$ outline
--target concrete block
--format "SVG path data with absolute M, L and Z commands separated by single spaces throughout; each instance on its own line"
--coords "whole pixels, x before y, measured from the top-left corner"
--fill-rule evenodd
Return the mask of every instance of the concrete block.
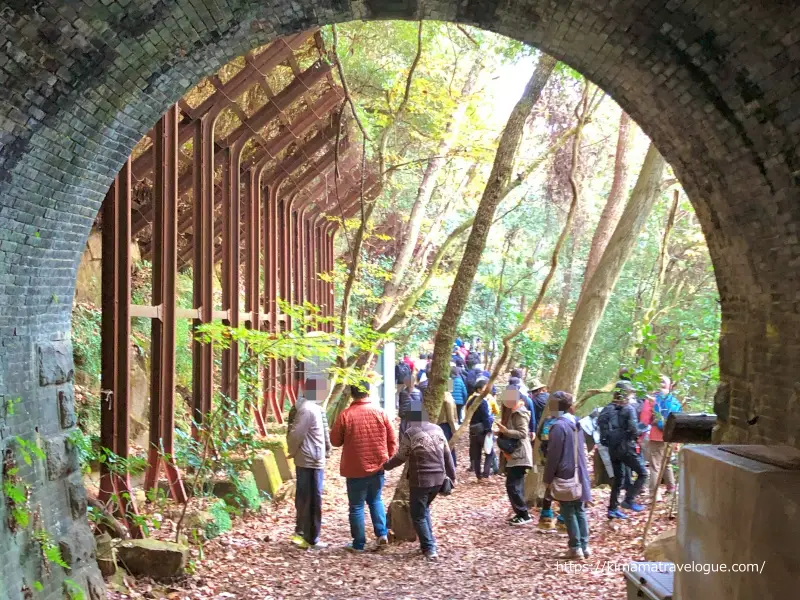
M 184 574 L 188 553 L 188 547 L 181 544 L 151 539 L 124 540 L 118 547 L 118 556 L 120 564 L 132 575 L 149 577 L 155 580 L 167 580 Z
M 269 450 L 265 450 L 255 457 L 251 466 L 251 471 L 255 479 L 259 491 L 268 493 L 270 497 L 274 497 L 283 482 L 279 468 L 274 453 Z

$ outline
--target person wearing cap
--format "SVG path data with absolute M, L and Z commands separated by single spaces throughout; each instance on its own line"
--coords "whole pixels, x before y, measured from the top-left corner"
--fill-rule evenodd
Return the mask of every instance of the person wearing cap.
M 352 541 L 345 549 L 354 552 L 363 552 L 366 542 L 364 504 L 368 505 L 378 547 L 388 544 L 386 520 L 386 512 L 381 497 L 384 481 L 384 464 L 397 450 L 397 442 L 392 424 L 384 411 L 369 399 L 369 382 L 351 386 L 352 404 L 342 411 L 336 420 L 330 434 L 332 446 L 343 448 L 340 465 L 340 474 L 345 477 L 349 506 L 349 518 Z
M 647 470 L 643 460 L 636 450 L 636 443 L 640 433 L 636 411 L 630 400 L 635 393 L 633 386 L 630 382 L 622 380 L 616 383 L 612 403 L 605 407 L 598 418 L 598 426 L 600 430 L 601 444 L 608 448 L 614 474 L 609 502 L 608 519 L 625 519 L 626 515 L 619 510 L 620 507 L 637 513 L 645 509 L 636 500 L 648 479 Z M 626 466 L 638 477 L 632 483 L 626 480 Z M 625 486 L 626 496 L 623 502 L 619 504 L 619 492 Z
M 436 542 L 433 533 L 430 511 L 430 505 L 440 492 L 446 477 L 454 484 L 456 479 L 455 466 L 450 453 L 447 441 L 441 429 L 429 421 L 428 416 L 421 401 L 413 403 L 409 416 L 409 426 L 400 437 L 399 447 L 395 455 L 385 463 L 384 468 L 390 470 L 408 462 L 407 476 L 409 485 L 409 509 L 414 527 L 424 556 L 430 560 L 435 560 L 437 556 Z
M 537 424 L 541 422 L 542 415 L 549 399 L 549 394 L 546 385 L 541 382 L 537 377 L 528 383 L 529 396 L 533 404 L 534 412 L 534 417 Z
M 518 386 L 521 393 L 527 396 L 529 392 L 529 388 L 525 384 L 523 381 L 522 369 L 518 368 L 515 368 L 510 371 L 509 384 L 511 383 L 510 380 L 513 378 L 518 378 L 519 382 Z
M 470 420 L 469 434 L 469 450 L 471 470 L 475 473 L 479 482 L 488 478 L 491 472 L 493 452 L 487 454 L 483 466 L 481 464 L 484 454 L 483 449 L 486 435 L 491 433 L 492 425 L 494 421 L 486 398 L 481 398 L 481 394 L 488 384 L 490 379 L 481 374 L 475 381 L 475 391 L 467 401 L 466 408 L 468 412 L 474 403 L 479 403 Z

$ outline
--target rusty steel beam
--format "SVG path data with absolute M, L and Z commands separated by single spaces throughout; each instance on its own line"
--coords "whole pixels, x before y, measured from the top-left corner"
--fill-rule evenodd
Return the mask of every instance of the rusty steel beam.
M 181 146 L 194 136 L 195 122 L 210 112 L 218 114 L 233 103 L 233 101 L 258 82 L 258 79 L 264 76 L 263 71 L 269 71 L 285 61 L 313 35 L 313 29 L 277 40 L 262 53 L 248 61 L 245 67 L 223 86 L 212 94 L 193 110 L 182 99 L 179 103 L 182 110 L 189 118 L 179 125 L 178 139 Z M 142 179 L 154 169 L 154 163 L 151 153 L 145 153 L 133 162 L 133 176 L 138 179 Z
M 128 457 L 130 384 L 130 349 L 131 259 L 131 164 L 128 158 L 107 194 L 103 207 L 102 257 L 101 373 L 101 445 L 124 459 Z M 129 474 L 113 472 L 106 461 L 101 464 L 100 500 L 107 503 L 113 500 L 118 517 L 126 524 L 134 537 L 141 537 L 142 531 L 131 517 L 138 513 L 131 490 Z
M 200 318 L 194 320 L 193 325 L 194 330 L 204 323 L 212 322 L 213 314 L 213 281 L 214 209 L 214 149 L 213 145 L 214 115 L 208 114 L 196 124 L 193 167 L 195 196 L 193 205 L 194 215 L 193 244 L 193 307 L 200 310 Z M 210 413 L 213 388 L 213 351 L 210 344 L 203 344 L 193 339 L 193 387 L 192 391 L 193 435 L 199 437 L 197 426 L 203 423 L 206 416 Z
M 223 251 L 222 274 L 223 287 L 222 292 L 222 309 L 229 311 L 230 318 L 224 324 L 234 327 L 239 327 L 239 300 L 240 282 L 241 208 L 240 173 L 241 145 L 237 144 L 234 148 L 226 150 L 227 158 L 224 174 L 223 195 L 223 232 L 222 247 Z M 231 407 L 236 407 L 238 402 L 239 347 L 236 342 L 222 352 L 222 394 L 228 398 Z
M 214 144 L 217 155 L 215 167 L 221 166 L 221 151 L 231 146 L 243 138 L 250 139 L 285 110 L 302 97 L 304 90 L 319 81 L 331 67 L 324 63 L 318 62 L 307 69 L 301 78 L 294 79 L 290 84 L 224 139 Z M 342 93 L 339 89 L 333 88 L 327 92 L 311 107 L 302 113 L 292 124 L 266 143 L 260 145 L 258 154 L 254 161 L 270 161 L 292 142 L 300 137 L 323 116 L 331 112 L 341 99 Z M 140 209 L 134 220 L 134 236 L 144 229 L 152 217 L 152 204 Z M 179 178 L 179 189 L 182 196 L 191 188 L 193 178 L 191 169 Z M 215 121 L 219 112 L 211 111 L 203 118 Z
M 315 154 L 321 150 L 331 138 L 335 137 L 335 133 L 329 126 L 302 147 L 281 162 L 266 180 L 265 184 L 270 185 L 276 182 L 282 177 L 288 177 L 292 175 L 309 160 Z M 183 216 L 179 224 L 179 231 L 185 231 L 193 226 L 193 214 Z M 179 259 L 179 269 L 189 262 L 191 250 L 189 247 L 181 253 Z M 343 139 L 340 143 L 340 153 L 344 153 L 348 146 L 349 142 Z M 241 142 L 232 147 L 241 154 L 243 146 Z M 223 233 L 219 225 L 215 231 L 215 237 Z M 300 177 L 302 183 L 308 175 L 308 169 Z M 328 165 L 327 158 L 315 164 Z M 245 170 L 239 169 L 245 173 L 249 173 L 253 169 Z M 219 255 L 215 255 L 215 260 L 219 259 Z M 147 256 L 146 249 L 142 256 Z M 217 190 L 222 191 L 218 186 Z M 332 158 L 332 149 L 330 153 Z
M 177 307 L 176 302 L 177 205 L 178 147 L 177 133 L 178 121 L 178 106 L 172 106 L 156 126 L 152 151 L 155 163 L 154 192 L 155 217 L 152 236 L 153 242 L 152 303 L 161 309 L 160 318 L 151 320 L 151 384 L 148 465 L 145 481 L 145 489 L 156 489 L 160 470 L 163 465 L 172 498 L 176 501 L 182 503 L 187 501 L 187 496 L 174 460 L 174 415 Z

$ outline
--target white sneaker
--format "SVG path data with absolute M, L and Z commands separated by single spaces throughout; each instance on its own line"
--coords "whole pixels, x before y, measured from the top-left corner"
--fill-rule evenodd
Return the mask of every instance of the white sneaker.
M 587 545 L 586 547 L 582 549 L 583 557 L 587 559 L 591 557 L 592 551 L 591 553 L 591 548 Z
M 580 548 L 570 548 L 565 556 L 565 559 L 570 560 L 583 560 L 585 556 L 583 550 Z

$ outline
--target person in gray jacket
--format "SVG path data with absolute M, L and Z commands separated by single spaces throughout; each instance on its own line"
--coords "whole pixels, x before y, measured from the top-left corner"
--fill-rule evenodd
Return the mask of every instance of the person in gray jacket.
M 331 446 L 326 416 L 320 404 L 327 395 L 325 382 L 318 379 L 309 379 L 306 383 L 305 398 L 298 400 L 294 414 L 290 416 L 287 437 L 288 455 L 294 459 L 296 470 L 296 492 L 295 496 L 296 516 L 296 527 L 292 542 L 301 548 L 320 548 L 328 545 L 319 541 L 322 512 L 322 496 L 325 462 L 331 451 Z

